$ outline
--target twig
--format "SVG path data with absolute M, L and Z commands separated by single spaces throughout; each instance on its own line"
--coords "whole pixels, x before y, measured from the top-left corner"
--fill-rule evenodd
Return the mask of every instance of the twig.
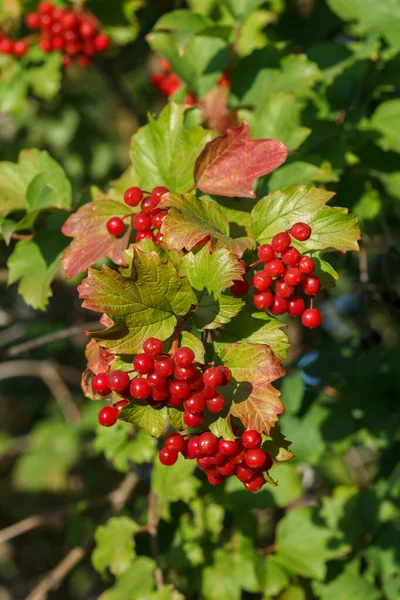
M 47 334 L 41 336 L 23 343 L 13 346 L 8 350 L 7 355 L 11 357 L 14 357 L 48 343 L 75 336 L 76 335 L 82 335 L 84 329 L 98 328 L 98 322 L 91 322 L 80 325 L 76 325 L 53 333 Z
M 15 323 L 6 329 L 1 332 L 0 337 L 0 346 L 6 346 L 11 343 L 21 338 L 24 334 L 25 330 L 23 326 L 19 323 Z
M 55 524 L 58 520 L 61 513 L 54 513 L 52 514 L 34 515 L 20 521 L 10 526 L 5 528 L 0 531 L 0 544 L 15 538 L 27 532 L 44 525 Z
M 151 553 L 156 564 L 155 577 L 157 589 L 161 589 L 163 587 L 164 583 L 162 570 L 160 566 L 160 562 L 158 540 L 157 530 L 159 521 L 159 517 L 156 506 L 157 499 L 153 490 L 150 490 L 149 495 L 148 518 L 148 530 L 150 537 Z

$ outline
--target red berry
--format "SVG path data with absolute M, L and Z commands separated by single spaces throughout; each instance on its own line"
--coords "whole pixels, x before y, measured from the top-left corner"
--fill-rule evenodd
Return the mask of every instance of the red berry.
M 116 423 L 118 414 L 118 411 L 113 408 L 112 406 L 107 406 L 103 408 L 99 412 L 98 416 L 98 420 L 101 425 L 107 427 L 112 426 Z
M 204 470 L 208 470 L 216 472 L 216 471 L 213 458 L 209 456 L 198 456 L 196 460 L 198 466 Z
M 159 201 L 163 195 L 169 192 L 168 188 L 167 188 L 163 186 L 157 186 L 154 188 L 153 189 L 151 194 L 153 198 Z
M 240 297 L 241 297 L 245 296 L 248 292 L 250 285 L 246 278 L 242 280 L 235 280 L 230 288 L 231 293 L 235 296 Z
M 277 295 L 273 296 L 273 301 L 270 308 L 270 312 L 274 315 L 280 315 L 284 314 L 287 310 L 288 306 L 288 301 L 285 299 Z
M 204 386 L 201 392 L 204 398 L 207 399 L 213 398 L 216 394 L 216 388 L 212 387 Z
M 194 394 L 184 401 L 184 409 L 191 413 L 202 413 L 205 407 L 205 401 L 201 393 Z
M 89 39 L 94 37 L 96 33 L 96 29 L 93 23 L 89 20 L 85 20 L 81 22 L 81 23 L 79 31 L 82 38 L 85 39 Z
M 159 453 L 159 459 L 161 463 L 165 466 L 171 466 L 177 462 L 178 458 L 178 453 L 175 451 L 169 448 L 162 448 Z
M 271 305 L 273 300 L 273 295 L 269 290 L 262 292 L 254 294 L 253 298 L 253 302 L 256 308 L 260 310 L 264 310 L 268 309 Z
M 191 389 L 189 385 L 189 384 L 184 381 L 175 380 L 170 383 L 169 389 L 171 394 L 180 400 L 182 400 L 186 399 L 190 395 Z
M 72 59 L 70 56 L 64 55 L 62 58 L 62 66 L 65 68 L 69 68 L 72 64 Z
M 181 399 L 175 396 L 171 395 L 170 395 L 167 401 L 167 405 L 173 407 L 181 407 L 183 404 L 183 399 Z
M 204 387 L 204 385 L 202 377 L 202 373 L 199 369 L 195 369 L 194 375 L 192 376 L 188 382 L 189 385 L 191 390 L 198 391 L 202 390 Z
M 300 258 L 298 265 L 300 269 L 301 272 L 309 275 L 313 273 L 315 269 L 315 264 L 312 259 L 308 256 L 304 256 Z
M 222 394 L 218 394 L 214 397 L 206 400 L 206 405 L 209 411 L 214 413 L 218 413 L 222 411 L 224 409 L 225 405 L 225 400 L 223 395 Z
M 42 39 L 41 39 L 39 43 L 39 46 L 43 52 L 48 53 L 52 51 L 52 43 L 50 40 Z M 1 42 L 0 45 L 1 46 Z
M 270 454 L 269 453 L 265 453 L 265 459 L 264 463 L 261 468 L 264 471 L 269 471 L 270 469 L 273 465 L 273 460 Z
M 194 365 L 190 365 L 186 367 L 179 366 L 175 366 L 174 371 L 174 377 L 179 380 L 186 381 L 190 381 L 193 377 L 195 374 L 195 370 L 193 366 Z
M 107 379 L 107 383 L 110 389 L 118 393 L 125 392 L 129 388 L 130 384 L 130 380 L 129 375 L 124 371 L 120 370 L 116 370 L 110 373 L 109 372 Z
M 155 402 L 161 402 L 168 399 L 169 397 L 169 390 L 167 386 L 164 387 L 160 389 L 154 388 L 152 390 L 152 397 Z
M 122 219 L 121 218 L 116 216 L 117 217 L 113 217 L 108 220 L 106 225 L 108 232 L 112 235 L 116 237 L 121 235 L 124 231 L 125 229 L 125 225 Z
M 305 327 L 313 329 L 313 328 L 317 328 L 321 323 L 322 319 L 320 311 L 317 309 L 306 309 L 303 314 L 302 317 L 302 323 Z
M 298 222 L 293 225 L 290 230 L 290 233 L 296 240 L 301 241 L 305 241 L 309 239 L 311 234 L 311 227 L 307 224 L 300 222 Z
M 165 377 L 168 377 L 173 373 L 174 369 L 174 364 L 172 360 L 172 359 L 166 356 L 164 356 L 157 358 L 154 362 L 154 370 L 161 375 Z
M 124 196 L 124 202 L 129 206 L 136 206 L 141 202 L 143 198 L 143 194 L 142 190 L 138 187 L 130 187 L 125 191 Z
M 151 226 L 151 217 L 147 214 L 143 212 L 139 212 L 134 216 L 133 220 L 133 224 L 135 228 L 139 231 L 142 231 L 149 230 Z
M 216 436 L 211 432 L 205 432 L 199 436 L 199 446 L 201 454 L 207 456 L 213 455 L 217 452 L 218 446 L 218 440 Z
M 76 28 L 79 23 L 79 19 L 77 15 L 73 12 L 66 12 L 62 18 L 62 24 L 64 29 L 66 30 L 70 30 Z
M 154 240 L 156 244 L 158 244 L 162 242 L 164 237 L 164 234 L 163 234 L 159 232 L 158 232 L 156 236 L 155 235 L 155 240 Z
M 220 473 L 217 473 L 213 474 L 207 475 L 207 479 L 210 485 L 218 486 L 219 485 L 223 483 L 225 479 Z
M 185 411 L 183 416 L 184 422 L 188 427 L 192 427 L 193 428 L 198 427 L 203 424 L 204 420 L 204 416 L 201 412 L 196 414 Z
M 271 245 L 274 252 L 281 253 L 286 251 L 290 246 L 291 242 L 291 238 L 289 234 L 285 232 L 281 232 L 281 233 L 276 234 L 272 240 Z
M 106 52 L 108 49 L 110 45 L 110 39 L 107 35 L 103 34 L 98 34 L 94 39 L 94 43 L 95 49 L 99 52 Z
M 219 452 L 226 456 L 231 456 L 237 452 L 239 448 L 239 443 L 235 440 L 226 440 L 222 438 L 219 442 L 218 447 Z
M 42 1 L 44 2 L 40 2 L 38 8 L 40 14 L 45 15 L 49 15 L 53 13 L 54 7 L 52 3 L 47 1 Z
M 78 64 L 83 67 L 84 67 L 88 66 L 91 62 L 91 59 L 86 55 L 79 55 L 77 59 L 77 64 Z
M 295 248 L 293 247 L 289 247 L 282 255 L 282 260 L 286 265 L 291 266 L 296 266 L 298 263 L 300 259 L 301 255 L 299 251 Z
M 275 258 L 275 253 L 271 245 L 269 244 L 264 244 L 259 248 L 257 253 L 258 257 L 261 261 L 266 263 L 269 262 Z
M 217 466 L 217 470 L 222 476 L 227 477 L 233 474 L 236 465 L 232 464 L 228 459 L 227 462 L 224 464 Z
M 164 443 L 164 447 L 168 448 L 175 451 L 176 452 L 180 452 L 184 449 L 185 443 L 184 437 L 180 434 L 180 433 L 176 432 L 168 435 L 165 439 Z
M 258 272 L 253 276 L 252 283 L 253 287 L 259 292 L 263 292 L 267 290 L 270 286 L 272 282 L 272 277 L 264 270 L 262 270 Z
M 151 393 L 151 387 L 147 380 L 141 377 L 137 377 L 131 381 L 130 388 L 130 393 L 133 398 L 140 400 L 146 399 Z
M 217 367 L 211 367 L 206 370 L 203 374 L 203 380 L 206 386 L 214 388 L 221 386 L 224 381 L 224 376 L 222 371 Z
M 243 464 L 236 467 L 235 473 L 236 477 L 242 482 L 246 482 L 250 480 L 254 475 L 254 470 L 246 464 Z
M 230 369 L 228 367 L 224 366 L 220 366 L 219 368 L 221 372 L 222 372 L 224 377 L 224 381 L 222 385 L 226 385 L 231 381 L 232 377 L 232 373 Z
M 54 22 L 53 18 L 52 16 L 48 14 L 45 14 L 40 17 L 40 25 L 43 29 L 50 30 Z
M 253 478 L 243 484 L 248 491 L 257 491 L 261 489 L 265 484 L 265 481 L 262 475 L 258 473 L 256 473 L 253 477 Z
M 246 448 L 242 447 L 244 446 L 239 446 L 238 450 L 230 457 L 231 462 L 235 465 L 238 465 L 244 462 L 246 453 Z
M 174 356 L 173 354 L 173 359 L 176 365 L 180 367 L 186 367 L 192 364 L 195 358 L 194 351 L 187 347 L 181 347 L 175 351 Z
M 147 214 L 152 215 L 156 214 L 157 211 L 158 213 L 157 205 L 160 201 L 150 196 L 148 196 L 142 201 L 141 206 L 142 211 L 146 213 Z
M 150 239 L 153 241 L 155 240 L 154 236 L 152 232 L 147 230 L 148 231 L 140 231 L 136 233 L 135 240 L 137 242 L 139 242 L 144 239 Z
M 105 396 L 111 393 L 111 391 L 108 385 L 107 381 L 107 377 L 108 377 L 107 373 L 101 373 L 96 375 L 95 375 L 92 380 L 92 387 L 94 391 L 98 394 L 102 396 Z
M 193 457 L 198 457 L 202 454 L 201 453 L 199 445 L 199 436 L 193 436 L 188 442 L 188 450 Z
M 248 450 L 245 457 L 245 461 L 248 466 L 253 469 L 261 468 L 264 464 L 266 459 L 266 455 L 264 451 L 260 448 L 253 448 Z
M 25 55 L 28 50 L 28 45 L 24 40 L 20 40 L 15 42 L 14 49 L 14 55 L 18 57 L 21 57 Z
M 165 389 L 167 386 L 167 379 L 161 375 L 155 372 L 153 372 L 148 375 L 147 380 L 151 387 L 156 389 L 161 390 Z
M 215 466 L 220 466 L 227 463 L 228 462 L 228 458 L 222 454 L 218 451 L 214 454 L 213 458 Z
M 313 296 L 317 294 L 320 291 L 321 287 L 320 281 L 318 277 L 314 275 L 309 275 L 303 280 L 301 284 L 303 291 L 306 295 Z
M 143 348 L 144 352 L 153 358 L 157 357 L 158 355 L 162 353 L 162 341 L 156 338 L 148 338 L 143 344 Z
M 145 374 L 151 373 L 153 371 L 154 363 L 152 357 L 145 353 L 136 355 L 132 363 L 134 368 L 138 373 Z
M 52 41 L 52 49 L 55 50 L 62 50 L 64 47 L 64 40 L 60 37 L 54 37 Z
M 34 30 L 39 28 L 40 24 L 40 18 L 38 14 L 34 12 L 30 12 L 32 13 L 28 13 L 25 19 L 25 23 L 28 29 Z
M 168 212 L 159 210 L 157 213 L 152 216 L 152 226 L 156 229 L 160 229 L 163 220 L 167 214 L 167 213 Z
M 290 285 L 285 281 L 282 279 L 280 279 L 276 282 L 275 287 L 275 293 L 282 298 L 288 298 L 293 294 L 295 290 L 294 286 Z
M 260 446 L 262 442 L 262 437 L 260 433 L 254 430 L 246 430 L 242 435 L 242 442 L 245 447 L 249 449 L 256 448 Z
M 6 38 L 0 41 L 0 53 L 7 54 L 12 54 L 14 50 L 14 44 L 12 40 Z
M 303 298 L 296 296 L 292 296 L 288 301 L 288 314 L 292 317 L 298 317 L 302 315 L 305 309 L 305 303 L 303 299 Z
M 268 275 L 269 275 L 273 278 L 276 278 L 281 276 L 285 272 L 285 268 L 284 265 L 281 260 L 277 259 L 270 260 L 272 261 L 267 262 L 264 268 Z
M 118 415 L 124 407 L 130 404 L 129 400 L 125 399 L 121 400 L 120 400 L 113 404 L 112 407 L 114 410 L 118 411 Z
M 301 270 L 297 267 L 288 267 L 285 272 L 283 276 L 283 280 L 288 284 L 292 286 L 295 286 L 299 284 L 302 278 L 302 274 Z

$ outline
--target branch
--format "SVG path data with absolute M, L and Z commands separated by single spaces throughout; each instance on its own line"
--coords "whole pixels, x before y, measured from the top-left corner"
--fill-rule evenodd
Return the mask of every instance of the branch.
M 8 350 L 7 355 L 11 357 L 19 356 L 21 354 L 41 346 L 45 344 L 82 334 L 84 329 L 98 328 L 98 322 L 89 322 L 81 325 L 77 325 L 45 335 L 36 338 L 12 347 Z
M 160 561 L 157 530 L 159 521 L 159 517 L 156 506 L 157 498 L 152 488 L 149 493 L 148 520 L 147 528 L 150 536 L 150 542 L 152 555 L 156 565 L 155 574 L 155 578 L 157 589 L 161 589 L 163 587 L 164 583 L 162 570 L 160 566 Z

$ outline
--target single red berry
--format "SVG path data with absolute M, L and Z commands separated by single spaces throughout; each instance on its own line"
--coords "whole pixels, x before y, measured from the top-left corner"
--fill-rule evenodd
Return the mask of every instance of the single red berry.
M 183 404 L 183 399 L 181 399 L 173 395 L 170 395 L 167 401 L 167 405 L 173 407 L 181 407 Z
M 309 239 L 311 234 L 311 228 L 308 224 L 300 222 L 298 222 L 293 225 L 290 230 L 290 233 L 296 240 L 301 241 L 305 241 Z
M 167 188 L 163 186 L 155 186 L 157 187 L 153 188 L 151 195 L 157 200 L 159 201 L 163 195 L 169 192 L 168 188 Z
M 64 32 L 63 37 L 66 43 L 74 43 L 78 42 L 78 35 L 75 31 L 68 29 L 70 30 L 65 30 L 64 28 Z
M 231 380 L 232 378 L 232 374 L 231 370 L 227 367 L 223 365 L 219 367 L 220 371 L 222 372 L 224 377 L 224 381 L 222 384 L 223 386 L 228 384 Z
M 147 380 L 141 377 L 137 377 L 131 381 L 130 388 L 130 393 L 132 397 L 139 400 L 143 400 L 150 396 L 151 392 L 151 387 Z
M 260 433 L 255 430 L 246 430 L 242 435 L 242 440 L 243 446 L 248 449 L 256 448 L 260 446 L 262 442 L 262 437 Z
M 175 451 L 176 452 L 180 452 L 184 449 L 185 443 L 184 437 L 180 434 L 180 433 L 176 432 L 168 435 L 165 439 L 164 443 L 164 447 L 168 448 Z
M 258 310 L 264 310 L 268 309 L 271 305 L 273 300 L 273 295 L 270 291 L 266 290 L 268 291 L 261 292 L 254 294 L 253 298 L 253 302 L 255 306 Z
M 303 299 L 303 298 L 296 296 L 292 296 L 288 301 L 288 314 L 292 317 L 298 317 L 302 315 L 305 309 L 305 303 Z
M 92 62 L 90 58 L 86 55 L 79 55 L 77 59 L 77 64 L 78 64 L 82 67 L 87 67 Z
M 305 274 L 309 275 L 313 273 L 315 269 L 315 264 L 312 259 L 308 256 L 304 256 L 300 258 L 298 265 L 301 272 Z
M 123 408 L 130 404 L 130 401 L 127 399 L 122 399 L 113 404 L 112 407 L 114 410 L 118 411 L 118 415 L 120 413 Z
M 176 365 L 180 367 L 187 367 L 192 364 L 195 358 L 195 354 L 191 348 L 182 346 L 182 347 L 177 349 L 173 355 L 173 359 Z
M 313 296 L 317 294 L 320 291 L 321 287 L 320 281 L 318 277 L 314 275 L 308 275 L 302 282 L 301 284 L 303 291 L 306 295 Z
M 217 470 L 222 476 L 227 477 L 228 477 L 233 474 L 236 465 L 232 464 L 228 459 L 227 462 L 221 465 L 217 465 Z
M 283 276 L 283 280 L 288 284 L 292 286 L 297 286 L 300 282 L 302 278 L 302 274 L 301 270 L 297 267 L 288 267 L 285 272 Z
M 259 292 L 263 292 L 265 291 L 269 288 L 272 283 L 272 277 L 264 270 L 262 270 L 258 272 L 253 276 L 252 283 L 253 287 Z
M 155 238 L 152 232 L 148 230 L 144 230 L 146 231 L 138 231 L 135 237 L 135 241 L 138 242 L 139 242 L 144 239 L 150 239 L 155 242 Z
M 302 317 L 302 323 L 305 327 L 313 329 L 313 328 L 317 328 L 321 323 L 322 319 L 320 311 L 317 309 L 306 309 L 303 314 Z
M 265 460 L 261 468 L 262 471 L 269 471 L 270 469 L 273 465 L 273 459 L 272 457 L 269 453 L 265 452 Z
M 39 28 L 40 26 L 40 19 L 39 15 L 35 12 L 30 12 L 32 13 L 28 13 L 25 19 L 25 23 L 28 29 L 34 30 Z
M 226 440 L 222 438 L 219 442 L 218 447 L 219 452 L 226 456 L 231 456 L 237 452 L 239 448 L 239 443 L 235 440 Z
M 203 374 L 203 380 L 206 386 L 214 388 L 221 386 L 224 381 L 224 376 L 222 372 L 219 367 L 209 367 Z
M 274 315 L 280 315 L 284 314 L 287 310 L 288 306 L 288 301 L 285 299 L 277 295 L 273 296 L 273 301 L 269 310 Z
M 205 407 L 205 402 L 204 398 L 200 393 L 196 393 L 191 396 L 184 401 L 184 408 L 187 412 L 194 413 L 202 413 Z
M 162 353 L 162 341 L 156 338 L 147 338 L 143 344 L 143 351 L 147 354 L 153 358 L 157 357 L 158 355 Z
M 293 294 L 295 290 L 294 286 L 288 284 L 285 280 L 281 278 L 281 279 L 277 280 L 276 284 L 275 285 L 275 293 L 282 298 L 288 298 Z
M 120 217 L 115 216 L 115 217 L 110 218 L 107 222 L 106 226 L 109 233 L 115 237 L 119 236 L 123 233 L 125 229 L 125 225 L 123 221 Z
M 231 454 L 230 460 L 234 465 L 238 465 L 243 463 L 245 459 L 246 452 L 246 448 L 241 445 L 240 445 L 237 451 L 232 455 Z
M 64 55 L 62 58 L 62 66 L 67 69 L 68 68 L 72 65 L 73 61 L 71 57 L 67 55 Z
M 203 433 L 199 436 L 199 446 L 201 454 L 207 456 L 213 455 L 217 452 L 218 446 L 218 439 L 211 431 Z
M 168 399 L 170 395 L 169 390 L 167 386 L 164 387 L 159 389 L 155 388 L 155 386 L 152 390 L 152 397 L 155 402 L 163 402 L 163 401 Z
M 107 380 L 108 374 L 106 373 L 102 373 L 95 375 L 92 380 L 92 387 L 94 391 L 98 394 L 102 396 L 105 396 L 111 393 L 111 390 L 108 385 Z
M 138 187 L 130 187 L 125 191 L 124 196 L 124 202 L 129 206 L 136 206 L 141 202 L 143 198 L 143 194 L 142 190 Z
M 188 427 L 192 427 L 193 428 L 198 427 L 202 425 L 204 421 L 204 415 L 201 413 L 196 413 L 196 414 L 185 411 L 184 414 L 183 418 L 184 422 Z
M 174 369 L 174 363 L 171 358 L 165 356 L 161 356 L 154 361 L 154 370 L 161 375 L 165 377 L 169 377 L 173 373 Z
M 55 50 L 62 50 L 64 47 L 64 40 L 60 37 L 56 37 L 52 39 L 52 49 Z
M 28 45 L 24 40 L 20 40 L 15 42 L 14 49 L 14 55 L 17 57 L 21 57 L 25 55 L 28 50 Z
M 13 54 L 14 48 L 14 44 L 12 40 L 6 38 L 0 41 L 0 53 L 7 54 Z
M 201 453 L 199 445 L 199 436 L 193 436 L 188 442 L 188 450 L 193 457 L 198 457 L 202 454 Z
M 216 394 L 216 388 L 214 387 L 204 386 L 201 392 L 204 398 L 207 399 L 213 398 Z
M 301 256 L 300 252 L 295 248 L 293 247 L 289 247 L 281 256 L 282 260 L 286 265 L 291 266 L 296 266 L 300 260 Z
M 78 17 L 74 12 L 70 11 L 67 11 L 62 18 L 62 24 L 64 29 L 67 30 L 71 30 L 77 27 L 80 21 Z
M 189 385 L 191 390 L 195 391 L 199 391 L 203 389 L 204 385 L 201 371 L 197 369 L 196 368 L 193 376 L 192 376 L 188 382 Z
M 164 236 L 165 235 L 160 232 L 159 231 L 156 235 L 154 240 L 156 244 L 160 244 L 163 240 Z
M 206 399 L 206 406 L 209 411 L 213 413 L 217 413 L 221 412 L 224 408 L 225 406 L 225 400 L 223 395 L 222 394 L 218 394 L 214 397 L 209 399 Z
M 129 388 L 130 384 L 130 380 L 129 375 L 124 371 L 120 370 L 116 370 L 109 373 L 107 379 L 107 383 L 110 389 L 118 393 L 125 392 Z
M 94 39 L 94 43 L 95 49 L 99 52 L 106 52 L 108 49 L 110 45 L 110 39 L 107 35 L 103 34 L 98 34 Z
M 63 20 L 64 16 L 66 13 L 65 9 L 54 7 L 52 14 L 54 20 L 58 22 L 60 22 Z
M 118 414 L 118 411 L 113 408 L 112 406 L 107 406 L 103 408 L 99 412 L 98 416 L 98 420 L 101 425 L 107 427 L 112 426 L 116 423 Z
M 209 456 L 201 456 L 197 457 L 196 461 L 199 467 L 204 470 L 216 472 L 216 468 L 215 467 L 213 458 Z
M 165 211 L 160 210 L 152 216 L 152 226 L 156 229 L 160 229 L 163 219 L 167 216 L 167 212 Z
M 39 43 L 39 46 L 42 51 L 46 53 L 50 53 L 52 50 L 52 42 L 49 40 L 45 39 L 41 39 Z M 1 51 L 1 47 L 0 49 Z
M 235 280 L 230 288 L 231 294 L 238 297 L 242 297 L 245 296 L 248 292 L 250 285 L 246 278 L 241 280 Z
M 154 367 L 154 361 L 151 356 L 145 353 L 136 355 L 133 361 L 133 366 L 136 371 L 141 374 L 147 374 L 152 372 Z
M 223 483 L 225 479 L 220 473 L 217 473 L 213 474 L 207 475 L 207 479 L 209 484 L 215 486 L 217 486 Z
M 184 381 L 190 381 L 193 377 L 195 374 L 195 370 L 192 364 L 186 367 L 176 365 L 174 369 L 174 377 L 179 380 Z
M 49 15 L 53 13 L 54 7 L 52 3 L 48 1 L 43 1 L 39 3 L 38 9 L 40 14 L 45 15 Z
M 253 478 L 243 484 L 248 491 L 258 491 L 265 485 L 265 481 L 262 475 L 258 473 L 256 473 L 253 477 Z
M 188 383 L 184 381 L 175 380 L 170 383 L 169 389 L 171 394 L 180 400 L 185 400 L 190 395 L 191 389 Z
M 238 479 L 243 483 L 249 481 L 254 475 L 254 469 L 253 469 L 246 464 L 241 464 L 236 467 L 235 474 Z
M 92 22 L 93 21 L 87 20 L 83 20 L 81 23 L 79 31 L 80 35 L 83 39 L 90 39 L 94 37 L 96 33 L 96 28 Z
M 213 455 L 214 464 L 217 466 L 220 466 L 224 464 L 229 461 L 229 459 L 218 451 Z
M 42 14 L 40 18 L 40 24 L 41 28 L 48 30 L 51 30 L 51 28 L 54 22 L 52 15 L 46 14 Z
M 189 441 L 191 440 L 185 440 L 185 445 L 183 450 L 182 451 L 182 456 L 187 460 L 193 460 L 195 457 L 190 453 L 189 448 Z
M 268 275 L 269 275 L 273 278 L 276 278 L 282 276 L 285 271 L 285 267 L 281 260 L 277 259 L 274 259 L 266 263 L 264 268 Z
M 261 468 L 264 464 L 266 459 L 266 455 L 264 451 L 260 448 L 253 448 L 248 450 L 245 457 L 245 461 L 248 466 L 253 469 Z
M 150 196 L 148 196 L 142 201 L 141 206 L 141 210 L 147 214 L 151 216 L 156 214 L 157 211 L 158 213 L 157 205 L 160 201 Z
M 264 244 L 259 248 L 257 253 L 259 258 L 262 262 L 267 263 L 274 259 L 275 257 L 275 253 L 271 245 L 269 244 Z
M 63 30 L 62 25 L 58 22 L 53 22 L 51 29 L 51 31 L 52 35 L 57 36 L 62 36 L 63 34 Z M 54 20 L 54 15 L 53 18 Z
M 162 448 L 159 453 L 159 459 L 161 463 L 165 466 L 171 466 L 177 462 L 178 458 L 178 453 L 172 449 L 168 448 Z
M 290 246 L 291 242 L 291 238 L 289 234 L 285 232 L 283 232 L 276 234 L 273 238 L 271 244 L 273 250 L 277 253 L 282 253 L 286 251 Z
M 149 230 L 151 226 L 151 217 L 147 214 L 143 212 L 139 212 L 134 216 L 133 220 L 133 224 L 135 228 L 139 231 L 142 231 Z
M 155 372 L 151 372 L 147 377 L 147 380 L 151 387 L 160 390 L 162 390 L 166 388 L 168 383 L 166 378 L 161 375 L 160 374 Z

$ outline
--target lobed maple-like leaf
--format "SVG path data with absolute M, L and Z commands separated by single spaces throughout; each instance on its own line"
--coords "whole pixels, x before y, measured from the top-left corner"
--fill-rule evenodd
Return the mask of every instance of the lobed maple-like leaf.
M 285 160 L 289 151 L 281 141 L 272 139 L 263 139 L 251 140 L 248 123 L 244 120 L 239 128 L 228 129 L 226 133 L 207 144 L 197 159 L 194 172 L 195 186 L 205 193 L 224 196 L 256 198 L 252 185 L 256 179 L 267 174 L 281 165 Z
M 86 270 L 97 261 L 108 256 L 115 264 L 124 265 L 123 254 L 128 245 L 130 236 L 131 226 L 127 225 L 125 233 L 120 237 L 113 236 L 107 231 L 106 224 L 109 219 L 114 216 L 123 216 L 129 212 L 129 208 L 121 202 L 103 197 L 102 199 L 95 200 L 84 205 L 67 219 L 62 228 L 63 234 L 74 238 L 71 244 L 67 247 L 62 256 L 61 261 L 67 277 L 70 278 Z
M 249 343 L 234 343 L 225 347 L 219 354 L 221 361 L 231 369 L 233 377 L 229 385 L 224 388 L 224 394 L 228 398 L 233 400 L 229 411 L 231 415 L 239 418 L 242 422 L 246 429 L 252 429 L 268 434 L 275 425 L 278 419 L 278 415 L 284 413 L 284 407 L 280 397 L 280 392 L 270 384 L 285 374 L 280 361 L 273 353 L 269 346 L 265 345 Z
M 219 84 L 211 89 L 200 101 L 200 105 L 203 111 L 202 120 L 207 122 L 211 129 L 223 134 L 230 128 L 237 127 L 238 125 L 238 119 L 237 112 L 229 110 L 228 107 L 227 102 L 229 94 L 229 87 L 225 84 Z

